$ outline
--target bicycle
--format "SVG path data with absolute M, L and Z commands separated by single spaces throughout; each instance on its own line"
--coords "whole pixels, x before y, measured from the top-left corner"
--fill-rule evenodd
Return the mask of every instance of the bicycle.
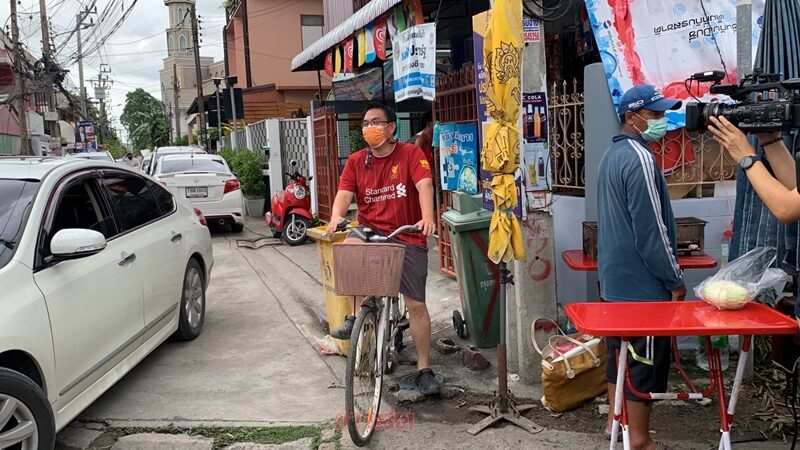
M 350 339 L 350 347 L 348 352 L 345 381 L 345 411 L 347 418 L 348 432 L 353 443 L 360 447 L 368 444 L 378 423 L 383 383 L 383 375 L 392 373 L 399 364 L 399 353 L 402 349 L 402 332 L 409 327 L 400 293 L 392 296 L 367 296 L 363 302 L 354 324 Z M 368 228 L 349 227 L 351 226 L 339 225 L 339 231 L 350 230 L 350 235 L 366 243 L 385 243 L 400 234 L 406 232 L 419 233 L 420 229 L 412 225 L 402 226 L 387 236 L 380 235 Z M 382 274 L 386 277 L 396 276 L 396 283 L 399 287 L 399 280 L 405 249 L 394 244 L 395 273 Z M 338 267 L 336 261 L 334 267 L 338 286 L 340 278 L 346 276 L 348 269 L 359 272 L 350 272 L 351 276 L 364 276 L 363 267 Z M 334 245 L 334 260 L 337 260 L 337 247 Z M 350 295 L 349 291 L 340 295 Z

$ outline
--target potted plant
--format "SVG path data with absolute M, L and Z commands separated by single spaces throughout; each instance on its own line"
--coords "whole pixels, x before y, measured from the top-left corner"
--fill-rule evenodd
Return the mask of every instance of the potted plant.
M 246 214 L 251 217 L 264 218 L 264 197 L 265 185 L 263 181 L 262 162 L 262 157 L 259 153 L 253 152 L 247 149 L 239 149 L 235 150 L 225 148 L 218 153 L 225 158 L 232 170 L 236 175 L 239 180 L 243 196 L 245 197 Z

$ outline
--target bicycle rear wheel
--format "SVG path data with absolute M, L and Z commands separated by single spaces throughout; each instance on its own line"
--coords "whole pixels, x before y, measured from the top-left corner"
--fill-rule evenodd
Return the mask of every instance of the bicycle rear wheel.
M 354 444 L 360 447 L 366 445 L 370 440 L 377 424 L 382 391 L 383 373 L 383 363 L 378 360 L 378 319 L 376 315 L 377 308 L 369 306 L 362 306 L 353 328 L 347 360 L 345 384 L 345 411 L 347 415 L 348 432 Z

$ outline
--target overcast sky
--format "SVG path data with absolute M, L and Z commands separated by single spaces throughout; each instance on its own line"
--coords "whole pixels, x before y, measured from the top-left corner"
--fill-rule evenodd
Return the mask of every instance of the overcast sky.
M 96 79 L 102 63 L 108 64 L 111 70 L 110 77 L 114 82 L 109 93 L 109 102 L 115 125 L 124 136 L 125 132 L 119 120 L 123 110 L 126 93 L 140 87 L 160 99 L 159 71 L 167 54 L 165 31 L 169 24 L 168 11 L 162 0 L 138 0 L 129 16 L 122 25 L 106 42 L 101 49 L 84 56 L 84 74 L 86 89 L 91 98 L 94 93 L 90 80 Z M 198 0 L 197 7 L 201 22 L 201 56 L 210 56 L 218 60 L 223 59 L 222 32 L 225 16 L 221 0 Z M 51 33 L 56 35 L 55 42 L 58 49 L 75 26 L 77 12 L 85 5 L 90 4 L 90 0 L 46 0 L 51 26 Z M 38 57 L 41 53 L 41 33 L 38 0 L 22 0 L 18 6 L 20 35 L 30 51 Z M 92 29 L 84 30 L 84 50 L 91 50 L 107 34 L 121 14 L 123 9 L 129 8 L 133 0 L 116 0 L 108 21 L 102 24 L 92 33 Z M 56 57 L 63 65 L 75 54 L 77 40 L 73 35 L 66 46 Z M 78 64 L 66 65 L 69 71 L 68 78 L 78 87 Z M 5 17 L 5 25 L 10 25 L 8 19 L 10 15 L 9 1 L 0 2 L 0 17 Z M 98 16 L 113 0 L 97 0 L 98 15 L 93 16 L 96 23 Z

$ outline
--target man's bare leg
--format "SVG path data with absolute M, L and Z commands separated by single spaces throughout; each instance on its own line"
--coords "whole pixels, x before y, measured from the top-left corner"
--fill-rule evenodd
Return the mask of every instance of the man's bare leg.
M 651 440 L 649 432 L 649 422 L 652 408 L 650 403 L 626 400 L 626 404 L 631 445 L 632 450 L 656 450 L 657 444 Z M 615 397 L 616 385 L 609 383 L 608 386 L 609 411 L 606 427 L 606 431 L 610 432 L 612 428 L 613 419 L 615 404 Z
M 405 302 L 409 315 L 410 327 L 417 354 L 417 364 L 418 370 L 429 368 L 429 361 L 431 341 L 431 323 L 429 314 L 425 303 L 405 296 Z

